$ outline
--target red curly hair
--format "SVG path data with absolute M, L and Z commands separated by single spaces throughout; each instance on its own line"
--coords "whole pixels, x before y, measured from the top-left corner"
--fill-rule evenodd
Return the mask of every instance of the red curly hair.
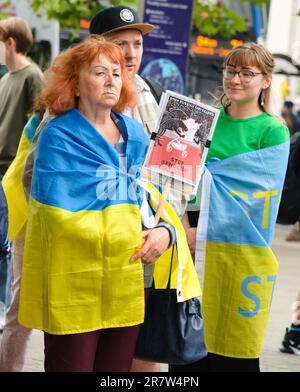
M 48 70 L 46 71 L 44 84 L 40 96 L 40 101 L 46 107 L 52 115 L 59 115 L 64 113 L 73 108 L 76 104 L 76 99 L 75 94 L 80 70 L 88 66 L 92 63 L 96 56 L 102 55 L 107 57 L 115 64 L 120 65 L 122 82 L 122 87 L 119 102 L 111 109 L 116 112 L 122 112 L 127 107 L 134 107 L 136 103 L 136 98 L 133 84 L 130 79 L 124 63 L 122 51 L 118 46 L 102 37 L 95 35 L 91 35 L 82 42 L 74 45 L 57 56 Z

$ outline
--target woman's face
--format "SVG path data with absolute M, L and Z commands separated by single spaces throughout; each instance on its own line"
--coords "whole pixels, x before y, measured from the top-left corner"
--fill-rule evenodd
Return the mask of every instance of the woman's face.
M 79 102 L 88 104 L 92 107 L 100 107 L 106 109 L 110 109 L 118 103 L 122 87 L 121 68 L 119 64 L 114 64 L 110 59 L 103 55 L 98 55 L 93 61 L 90 66 L 86 67 L 79 72 L 78 85 L 76 95 L 79 95 Z
M 262 90 L 267 88 L 270 86 L 272 77 L 264 75 L 260 69 L 255 66 L 235 66 L 227 64 L 224 70 L 223 77 L 223 83 L 224 91 L 227 96 L 231 102 L 242 103 L 258 102 L 259 96 Z

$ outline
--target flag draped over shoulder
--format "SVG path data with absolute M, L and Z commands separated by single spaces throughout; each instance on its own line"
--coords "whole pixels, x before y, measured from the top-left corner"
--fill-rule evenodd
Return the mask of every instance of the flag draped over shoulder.
M 23 264 L 19 318 L 20 323 L 25 326 L 46 331 L 53 334 L 67 334 L 85 332 L 105 328 L 130 326 L 142 323 L 144 319 L 144 294 L 142 266 L 140 261 L 131 264 L 130 259 L 142 245 L 142 230 L 140 207 L 142 191 L 137 188 L 136 180 L 143 162 L 149 142 L 141 125 L 128 117 L 115 114 L 121 129 L 123 138 L 127 141 L 125 162 L 120 158 L 118 153 L 76 109 L 72 110 L 50 121 L 41 134 L 38 144 L 33 176 Z M 162 258 L 170 257 L 166 251 Z
M 285 174 L 289 149 L 289 141 L 275 146 L 237 155 L 223 160 L 214 158 L 207 162 L 203 182 L 203 189 L 197 233 L 197 245 L 196 258 L 205 261 L 203 296 L 203 309 L 205 324 L 205 337 L 209 352 L 230 357 L 243 358 L 257 358 L 260 354 L 277 274 L 278 264 L 271 248 L 279 202 Z
M 7 199 L 9 219 L 9 240 L 13 241 L 26 223 L 28 215 L 28 206 L 23 189 L 22 180 L 22 176 L 28 152 L 37 127 L 41 119 L 40 114 L 34 114 L 29 120 L 25 126 L 22 134 L 15 159 L 13 161 L 9 167 L 2 180 L 3 188 Z

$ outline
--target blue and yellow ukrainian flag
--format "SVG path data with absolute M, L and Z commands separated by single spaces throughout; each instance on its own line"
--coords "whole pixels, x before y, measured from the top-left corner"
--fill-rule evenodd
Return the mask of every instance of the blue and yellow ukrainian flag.
M 205 325 L 205 335 L 208 352 L 230 357 L 243 358 L 257 358 L 260 354 L 266 327 L 278 270 L 278 264 L 271 248 L 279 202 L 285 174 L 289 150 L 289 142 L 275 146 L 234 156 L 223 160 L 214 158 L 207 162 L 203 182 L 203 191 L 197 233 L 197 247 L 196 258 L 205 262 L 203 297 L 203 310 Z
M 41 116 L 38 114 L 34 114 L 29 120 L 25 126 L 20 140 L 16 156 L 15 158 L 9 167 L 2 180 L 3 188 L 7 199 L 9 219 L 9 240 L 13 241 L 20 232 L 27 220 L 28 216 L 28 206 L 23 189 L 22 180 L 22 176 L 30 145 L 35 134 L 36 129 L 41 121 Z
M 72 110 L 50 121 L 41 134 L 38 143 L 32 184 L 24 254 L 19 315 L 19 322 L 26 327 L 38 329 L 54 334 L 70 334 L 90 331 L 106 328 L 130 326 L 142 323 L 144 319 L 144 298 L 143 275 L 141 261 L 133 263 L 129 261 L 142 244 L 142 228 L 140 212 L 141 194 L 142 190 L 138 190 L 136 184 L 149 141 L 141 125 L 126 116 L 116 115 L 126 142 L 126 165 L 120 158 L 116 150 L 76 109 Z M 178 246 L 178 253 L 185 266 L 182 279 L 183 284 L 180 295 L 183 300 L 200 294 L 200 289 L 186 241 L 180 239 Z M 167 270 L 166 265 L 170 266 L 170 249 L 159 261 L 162 265 L 161 271 Z M 182 226 L 176 220 L 175 225 L 178 235 L 182 237 L 184 233 Z M 172 211 L 168 215 L 172 225 Z

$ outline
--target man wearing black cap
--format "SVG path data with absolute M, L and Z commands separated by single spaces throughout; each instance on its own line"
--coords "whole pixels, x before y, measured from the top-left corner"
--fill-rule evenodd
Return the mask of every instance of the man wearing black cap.
M 117 6 L 104 9 L 95 15 L 92 19 L 90 25 L 90 33 L 101 35 L 120 46 L 123 52 L 126 66 L 134 81 L 136 89 L 138 102 L 134 109 L 125 113 L 136 120 L 142 123 L 146 132 L 151 133 L 154 127 L 158 109 L 158 103 L 162 90 L 158 85 L 152 82 L 146 81 L 137 74 L 141 64 L 143 52 L 143 36 L 153 30 L 154 26 L 146 23 L 140 23 L 138 16 L 134 10 L 128 7 L 122 6 Z

